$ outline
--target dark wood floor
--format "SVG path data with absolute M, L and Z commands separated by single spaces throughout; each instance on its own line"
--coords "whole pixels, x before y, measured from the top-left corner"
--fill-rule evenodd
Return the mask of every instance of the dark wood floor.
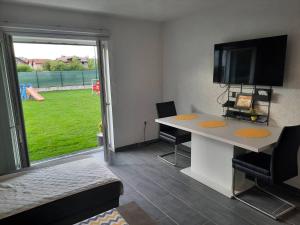
M 204 225 L 262 225 L 291 224 L 300 225 L 300 212 L 298 208 L 280 221 L 275 221 L 251 209 L 245 205 L 235 200 L 230 199 L 181 173 L 180 168 L 176 168 L 168 165 L 158 160 L 157 154 L 172 150 L 170 145 L 163 143 L 155 143 L 148 146 L 116 153 L 114 155 L 110 169 L 124 181 L 124 195 L 121 197 L 120 204 L 124 204 L 129 202 L 134 201 L 139 205 L 153 218 L 163 225 L 169 225 L 173 224 L 188 225 L 200 224 Z M 295 192 L 279 187 L 275 187 L 272 191 L 276 192 L 300 207 L 300 196 Z M 182 158 L 180 162 L 180 167 L 185 167 L 189 165 L 189 159 Z
M 297 205 L 297 209 L 292 212 L 279 221 L 275 221 L 264 215 L 235 200 L 230 199 L 202 184 L 181 173 L 180 169 L 189 166 L 189 160 L 184 158 L 180 158 L 180 167 L 178 168 L 165 164 L 157 158 L 157 154 L 164 153 L 173 149 L 170 145 L 163 143 L 155 143 L 147 146 L 134 149 L 129 149 L 125 151 L 114 153 L 112 163 L 109 167 L 124 182 L 124 193 L 121 197 L 120 204 L 121 205 L 134 201 L 161 225 L 172 225 L 176 224 L 185 225 L 269 225 L 287 224 L 300 225 L 300 197 L 299 192 L 292 191 L 283 187 L 278 187 L 272 188 L 272 191 Z M 103 151 L 62 160 L 60 163 L 78 159 L 84 157 L 96 157 L 103 160 Z M 260 202 L 265 205 L 270 202 Z M 53 164 L 51 162 L 43 165 L 49 165 Z

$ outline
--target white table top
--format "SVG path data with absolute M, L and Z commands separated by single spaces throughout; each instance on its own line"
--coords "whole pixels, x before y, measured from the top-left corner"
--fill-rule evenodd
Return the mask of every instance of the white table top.
M 196 134 L 200 135 L 216 140 L 252 151 L 256 152 L 260 152 L 265 150 L 271 146 L 276 144 L 279 138 L 282 128 L 263 125 L 232 119 L 227 119 L 223 117 L 206 114 L 196 114 L 200 116 L 196 119 L 190 120 L 177 120 L 175 116 L 157 119 L 155 121 L 158 123 L 170 126 L 190 132 Z M 267 137 L 261 138 L 254 138 L 238 137 L 234 135 L 234 132 L 239 129 L 243 129 L 244 128 L 264 128 L 270 131 L 271 135 Z M 226 121 L 226 127 L 210 128 L 205 128 L 198 126 L 198 122 L 207 121 L 210 120 L 217 120 Z

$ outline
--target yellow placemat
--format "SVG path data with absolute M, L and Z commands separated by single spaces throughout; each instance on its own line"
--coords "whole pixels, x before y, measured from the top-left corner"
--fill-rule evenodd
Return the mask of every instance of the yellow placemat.
M 266 137 L 271 135 L 271 132 L 269 130 L 262 128 L 245 128 L 237 130 L 234 133 L 234 135 L 240 137 L 257 138 L 261 138 Z
M 176 120 L 191 120 L 195 119 L 199 117 L 197 114 L 180 114 L 182 115 L 177 115 L 176 118 Z
M 206 128 L 213 128 L 222 127 L 226 126 L 226 123 L 223 121 L 206 121 L 198 123 L 198 126 Z

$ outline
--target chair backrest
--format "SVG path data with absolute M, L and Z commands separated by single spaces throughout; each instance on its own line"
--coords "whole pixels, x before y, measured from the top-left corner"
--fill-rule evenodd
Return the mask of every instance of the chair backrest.
M 173 116 L 177 115 L 176 109 L 174 101 L 169 101 L 167 102 L 157 103 L 156 106 L 159 119 L 160 118 L 169 117 L 169 116 Z M 168 126 L 164 125 L 160 125 L 160 131 L 167 131 L 172 130 L 175 128 Z
M 273 182 L 276 183 L 281 183 L 298 175 L 298 157 L 297 157 L 300 144 L 300 125 L 296 126 L 284 127 L 283 129 L 277 145 L 274 149 L 272 158 L 272 162 Z

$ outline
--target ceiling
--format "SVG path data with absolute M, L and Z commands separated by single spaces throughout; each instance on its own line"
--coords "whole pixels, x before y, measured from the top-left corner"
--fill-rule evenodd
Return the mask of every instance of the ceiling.
M 215 5 L 219 3 L 226 2 L 226 0 L 0 0 L 3 2 L 18 3 L 41 6 L 83 11 L 97 13 L 102 13 L 141 19 L 151 20 L 158 21 L 164 21 L 173 19 L 184 16 L 188 14 L 192 13 L 200 9 L 204 9 Z

